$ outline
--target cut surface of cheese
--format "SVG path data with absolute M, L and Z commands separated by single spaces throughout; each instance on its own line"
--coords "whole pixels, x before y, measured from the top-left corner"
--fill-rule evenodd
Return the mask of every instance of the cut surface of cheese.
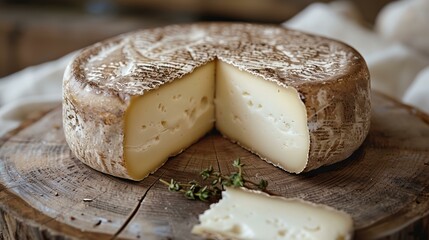
M 219 239 L 258 239 L 319 240 L 341 240 L 352 239 L 353 233 L 353 220 L 348 214 L 325 205 L 316 204 L 299 199 L 294 198 L 290 199 L 279 197 L 270 196 L 262 192 L 249 190 L 241 188 L 227 188 L 222 193 L 222 199 L 217 203 L 211 205 L 209 209 L 199 216 L 200 223 L 192 228 L 192 233 L 205 237 Z
M 305 172 L 346 159 L 362 144 L 369 130 L 370 109 L 368 69 L 362 57 L 352 48 L 336 41 L 274 26 L 238 23 L 198 23 L 200 24 L 177 25 L 139 31 L 123 35 L 91 46 L 81 52 L 70 64 L 65 71 L 63 85 L 63 123 L 66 139 L 74 155 L 84 163 L 99 171 L 123 178 L 140 180 L 160 167 L 168 158 L 184 150 L 215 126 L 221 134 L 273 164 L 293 173 Z
M 294 88 L 281 88 L 277 85 L 240 70 L 231 65 L 218 61 L 212 61 L 180 79 L 165 85 L 142 96 L 133 97 L 125 115 L 124 140 L 124 155 L 125 163 L 131 177 L 135 179 L 139 179 L 153 172 L 163 164 L 168 157 L 178 154 L 212 129 L 216 118 L 216 128 L 224 135 L 277 166 L 292 172 L 298 173 L 303 171 L 307 163 L 309 146 L 309 136 L 305 106 Z
M 197 69 L 191 74 L 187 75 L 181 79 L 167 84 L 155 91 L 151 91 L 144 95 L 135 97 L 127 110 L 125 117 L 124 138 L 124 155 L 125 163 L 131 177 L 135 179 L 139 179 L 153 172 L 163 164 L 168 157 L 175 155 L 179 153 L 203 136 L 213 128 L 215 118 L 214 106 L 213 102 L 214 94 L 215 75 L 214 62 L 211 62 Z
M 241 71 L 226 63 L 219 62 L 216 71 L 216 128 L 224 135 L 268 161 L 290 172 L 299 173 L 303 171 L 307 164 L 309 145 L 309 133 L 307 125 L 307 118 L 305 106 L 302 102 L 297 91 L 290 87 L 280 87 L 274 83 L 266 81 L 257 76 Z

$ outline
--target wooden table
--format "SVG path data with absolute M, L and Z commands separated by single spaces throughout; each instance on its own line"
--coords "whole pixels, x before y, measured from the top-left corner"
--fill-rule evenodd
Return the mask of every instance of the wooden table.
M 142 181 L 138 182 L 127 181 L 100 173 L 84 165 L 72 155 L 65 141 L 61 121 L 61 107 L 57 108 L 27 123 L 0 139 L 0 231 L 3 239 L 67 239 L 71 238 L 100 239 L 114 238 L 147 239 L 200 239 L 190 234 L 190 230 L 198 220 L 198 215 L 209 207 L 210 202 L 200 202 L 187 200 L 178 193 L 169 192 L 159 179 L 186 181 L 198 178 L 199 171 L 211 165 L 226 174 L 232 171 L 231 161 L 239 156 L 245 165 L 245 174 L 255 180 L 262 178 L 269 179 L 269 192 L 288 197 L 298 197 L 344 210 L 353 216 L 357 239 L 383 238 L 388 239 L 427 239 L 429 232 L 428 216 L 429 210 L 429 117 L 418 111 L 379 94 L 373 94 L 373 106 L 371 130 L 364 144 L 348 160 L 301 175 L 288 174 L 223 138 L 214 130 L 183 153 L 171 159 L 160 169 Z

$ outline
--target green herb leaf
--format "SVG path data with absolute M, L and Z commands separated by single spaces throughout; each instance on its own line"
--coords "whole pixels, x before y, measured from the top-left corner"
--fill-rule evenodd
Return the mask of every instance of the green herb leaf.
M 244 181 L 240 173 L 233 173 L 230 177 L 231 185 L 235 187 L 243 187 L 244 185 Z
M 213 167 L 210 165 L 208 169 L 204 169 L 200 174 L 203 179 L 204 180 L 205 180 L 210 177 L 213 172 Z
M 238 158 L 234 160 L 232 166 L 233 164 L 233 167 L 239 168 L 245 165 L 241 163 L 240 158 Z
M 182 188 L 180 184 L 181 183 L 176 182 L 175 180 L 171 179 L 168 189 L 171 191 L 178 191 Z
M 222 175 L 220 172 L 214 170 L 212 166 L 210 166 L 206 169 L 200 172 L 201 179 L 210 181 L 210 184 L 202 186 L 198 182 L 194 180 L 190 181 L 186 184 L 182 184 L 178 182 L 173 179 L 169 182 L 162 179 L 159 180 L 164 184 L 168 186 L 168 191 L 183 192 L 186 198 L 192 200 L 197 200 L 206 201 L 212 197 L 217 197 L 221 194 L 223 187 L 243 187 L 247 183 L 261 190 L 266 191 L 268 183 L 265 179 L 260 179 L 259 184 L 249 180 L 244 179 L 242 167 L 244 166 L 239 157 L 232 162 L 233 167 L 237 168 L 239 172 L 234 172 L 229 176 Z
M 185 193 L 185 197 L 191 200 L 195 200 L 195 196 L 193 191 L 191 190 L 187 190 Z

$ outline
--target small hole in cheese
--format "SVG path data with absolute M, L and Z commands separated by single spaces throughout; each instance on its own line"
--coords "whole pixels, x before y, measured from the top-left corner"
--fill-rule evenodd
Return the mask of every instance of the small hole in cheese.
M 165 128 L 166 128 L 167 122 L 165 121 L 161 121 L 161 125 Z
M 241 94 L 244 96 L 251 96 L 249 95 L 251 94 L 246 91 L 245 91 Z
M 285 130 L 289 130 L 291 126 L 290 125 L 290 124 L 284 121 L 283 122 Z
M 250 99 L 248 102 L 248 106 L 252 107 L 253 105 L 253 103 Z
M 190 119 L 193 119 L 195 116 L 196 110 L 194 109 L 191 110 L 187 109 L 185 111 L 186 116 Z
M 282 237 L 286 236 L 287 231 L 284 229 L 278 231 L 278 236 Z
M 190 114 L 190 118 L 193 119 L 195 117 L 196 109 L 192 109 L 192 110 Z
M 158 105 L 158 110 L 162 111 L 160 112 L 165 112 L 165 108 L 163 104 L 161 103 L 159 104 Z
M 240 119 L 237 115 L 233 115 L 233 121 L 237 121 L 235 122 L 240 121 Z
M 236 234 L 238 235 L 242 233 L 242 229 L 240 225 L 236 224 L 235 224 L 231 227 L 230 231 L 231 233 Z
M 341 235 L 342 236 L 339 236 L 335 239 L 338 240 L 345 240 L 346 239 L 345 236 Z
M 148 127 L 146 125 L 142 125 L 141 128 L 143 130 L 144 130 Z
M 308 226 L 304 226 L 304 230 L 305 229 L 309 231 L 315 232 L 320 231 L 321 227 L 320 229 L 320 226 L 312 227 Z
M 202 96 L 200 103 L 201 101 L 201 106 L 203 107 L 207 105 L 208 101 L 207 97 L 205 95 L 203 98 Z

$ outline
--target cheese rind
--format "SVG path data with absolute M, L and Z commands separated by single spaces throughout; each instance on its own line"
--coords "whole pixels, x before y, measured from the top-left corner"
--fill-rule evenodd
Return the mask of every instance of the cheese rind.
M 200 235 L 204 237 L 220 239 L 278 239 L 299 240 L 303 239 L 326 240 L 340 240 L 352 239 L 353 233 L 353 220 L 348 214 L 325 205 L 317 204 L 295 198 L 287 198 L 271 196 L 267 194 L 242 188 L 227 188 L 222 193 L 222 199 L 217 203 L 211 205 L 209 209 L 199 216 L 200 223 L 192 228 L 192 233 Z
M 84 163 L 99 171 L 124 178 L 130 178 L 123 159 L 123 148 L 122 144 L 124 139 L 124 115 L 130 98 L 121 99 L 110 93 L 106 92 L 95 94 L 90 87 L 77 81 L 70 64 L 65 71 L 63 86 L 63 126 L 65 134 L 65 138 L 73 154 Z
M 246 135 L 239 138 L 230 133 L 224 134 L 271 162 L 291 172 L 307 171 L 343 160 L 349 156 L 362 144 L 369 130 L 370 109 L 368 69 L 362 57 L 352 48 L 344 44 L 328 39 L 273 26 L 248 24 L 207 23 L 203 24 L 176 25 L 140 31 L 116 37 L 83 50 L 71 63 L 65 72 L 63 86 L 63 120 L 66 139 L 74 155 L 83 162 L 95 169 L 116 176 L 135 180 L 139 180 L 162 165 L 165 160 L 158 160 L 173 155 L 197 140 L 208 127 L 204 122 L 212 123 L 209 116 L 201 113 L 201 122 L 196 122 L 195 130 L 183 145 L 167 146 L 169 150 L 157 155 L 156 159 L 140 172 L 138 161 L 126 160 L 132 155 L 130 149 L 144 149 L 157 144 L 156 136 L 149 135 L 142 137 L 138 131 L 127 131 L 130 122 L 124 119 L 147 97 L 168 89 L 168 85 L 187 78 L 191 78 L 209 62 L 214 62 L 214 72 L 226 66 L 232 69 L 230 73 L 249 76 L 248 85 L 257 84 L 263 86 L 271 84 L 270 89 L 278 88 L 281 93 L 292 98 L 276 105 L 298 106 L 301 100 L 305 107 L 306 120 L 299 120 L 301 125 L 307 124 L 309 138 L 308 161 L 301 161 L 302 157 L 297 157 L 299 163 L 307 162 L 303 170 L 300 164 L 294 166 L 281 160 L 296 154 L 290 148 L 295 144 L 305 147 L 305 137 L 294 142 L 278 140 L 275 146 L 288 145 L 288 152 L 274 151 L 277 156 L 271 156 L 266 148 L 256 148 L 258 144 L 245 141 Z M 168 123 L 174 122 L 174 110 L 165 117 L 154 120 L 155 128 L 161 131 L 164 124 L 169 129 Z M 274 122 L 254 117 L 247 127 Z M 125 146 L 128 138 L 145 139 L 142 143 Z M 287 135 L 265 133 L 260 136 L 271 142 L 270 137 Z M 164 100 L 158 99 L 151 108 L 153 114 L 157 107 Z M 260 96 L 255 102 L 262 101 L 270 105 L 275 104 Z M 201 81 L 205 90 L 213 86 L 206 85 L 211 81 Z M 182 90 L 197 98 L 198 93 Z M 278 128 L 266 125 L 263 129 L 272 130 Z M 271 106 L 264 105 L 264 111 L 268 113 Z M 207 71 L 202 70 L 205 77 L 210 78 Z M 245 80 L 240 81 L 241 86 L 247 85 Z M 278 111 L 288 113 L 282 106 Z M 181 110 L 188 109 L 191 105 L 183 106 Z M 295 128 L 301 134 L 302 126 Z M 140 164 L 145 165 L 146 160 L 142 159 Z M 284 119 L 276 118 L 278 124 Z M 223 108 L 219 98 L 219 109 Z M 166 143 L 173 143 L 164 137 Z M 219 130 L 224 125 L 218 123 Z M 137 154 L 132 159 L 141 157 Z

